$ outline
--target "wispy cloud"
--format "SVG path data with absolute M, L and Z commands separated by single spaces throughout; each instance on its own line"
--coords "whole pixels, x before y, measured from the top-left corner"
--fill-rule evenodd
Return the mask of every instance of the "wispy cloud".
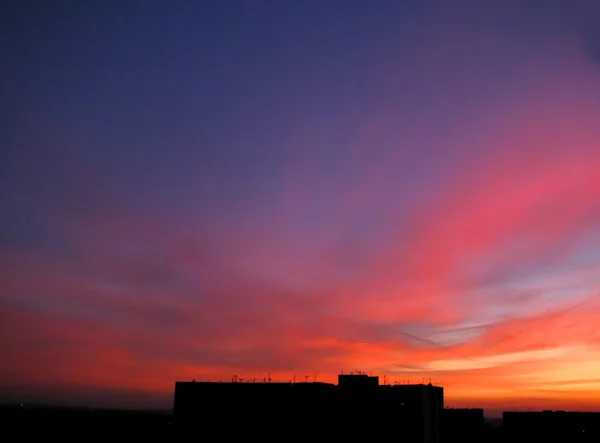
M 295 373 L 332 381 L 338 371 L 359 369 L 388 375 L 392 382 L 430 378 L 445 386 L 449 400 L 495 407 L 526 404 L 519 397 L 530 394 L 532 404 L 589 405 L 598 388 L 594 373 L 600 316 L 600 232 L 600 93 L 593 32 L 581 35 L 583 1 L 574 9 L 555 3 L 537 15 L 535 2 L 500 2 L 489 9 L 459 3 L 422 14 L 423 28 L 410 30 L 413 44 L 395 44 L 399 37 L 382 32 L 359 79 L 352 70 L 335 76 L 354 79 L 369 92 L 347 92 L 349 108 L 324 102 L 306 84 L 328 92 L 325 66 L 302 84 L 310 98 L 298 97 L 292 78 L 285 88 L 296 105 L 276 103 L 242 115 L 243 124 L 228 120 L 220 137 L 209 137 L 209 124 L 189 129 L 170 143 L 152 169 L 151 151 L 137 162 L 134 143 L 119 166 L 88 147 L 93 137 L 55 115 L 26 115 L 16 129 L 1 203 L 7 215 L 0 228 L 0 355 L 11 356 L 0 370 L 0 389 L 13 394 L 34 391 L 92 401 L 115 401 L 118 392 L 147 393 L 149 401 L 169 403 L 174 379 L 228 379 L 235 373 L 247 379 L 262 379 L 268 371 L 274 379 L 289 380 Z M 109 131 L 99 123 L 93 135 Z M 566 391 L 578 393 L 571 402 Z

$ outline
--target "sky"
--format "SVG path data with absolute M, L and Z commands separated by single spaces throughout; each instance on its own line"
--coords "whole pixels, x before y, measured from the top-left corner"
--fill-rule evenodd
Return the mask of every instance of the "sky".
M 0 138 L 0 399 L 123 407 L 171 407 L 175 380 L 264 380 L 313 380 L 335 382 L 338 372 L 365 371 L 398 383 L 431 382 L 445 387 L 446 405 L 506 409 L 597 410 L 600 399 L 600 10 L 597 2 L 582 0 L 423 1 L 367 0 L 79 1 L 6 1 L 2 11 Z

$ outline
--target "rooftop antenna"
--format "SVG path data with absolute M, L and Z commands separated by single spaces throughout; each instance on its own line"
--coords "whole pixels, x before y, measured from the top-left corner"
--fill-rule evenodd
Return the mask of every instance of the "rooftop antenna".
M 317 382 L 317 378 L 318 372 L 314 372 L 314 380 L 315 384 Z
M 271 383 L 271 379 L 270 372 L 268 374 L 268 382 Z
M 305 383 L 308 383 L 308 377 L 309 376 L 305 375 Z
M 294 373 L 293 376 L 293 383 L 296 383 L 296 373 Z

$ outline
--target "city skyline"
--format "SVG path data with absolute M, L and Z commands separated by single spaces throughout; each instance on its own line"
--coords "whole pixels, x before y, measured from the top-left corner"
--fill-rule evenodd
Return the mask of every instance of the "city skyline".
M 239 0 L 188 2 L 64 2 L 11 1 L 2 19 L 3 112 L 0 121 L 0 264 L 0 399 L 94 405 L 170 408 L 174 380 L 263 379 L 291 380 L 294 373 L 331 382 L 341 370 L 385 375 L 390 382 L 430 380 L 444 386 L 447 404 L 497 410 L 527 409 L 600 410 L 600 130 L 600 10 L 596 1 L 577 0 L 431 1 L 312 1 L 287 2 Z

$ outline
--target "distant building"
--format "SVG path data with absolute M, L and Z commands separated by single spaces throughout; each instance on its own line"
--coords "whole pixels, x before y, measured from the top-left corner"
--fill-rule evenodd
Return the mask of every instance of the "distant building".
M 218 429 L 224 439 L 229 431 L 233 434 L 243 427 L 245 434 L 263 438 L 289 438 L 291 433 L 294 437 L 327 437 L 337 439 L 363 437 L 375 442 L 379 437 L 388 440 L 391 435 L 397 435 L 399 441 L 422 443 L 439 443 L 443 406 L 443 388 L 430 385 L 379 385 L 379 378 L 360 374 L 339 374 L 337 385 L 327 383 L 307 382 L 300 383 L 240 382 L 219 383 L 211 382 L 175 382 L 174 418 L 178 426 L 200 430 Z
M 441 433 L 443 437 L 442 440 L 445 443 L 451 443 L 458 442 L 465 443 L 478 442 L 482 441 L 485 421 L 483 409 L 475 408 L 448 408 L 443 410 L 442 417 Z
M 546 440 L 572 442 L 600 442 L 600 413 L 586 412 L 544 411 L 540 412 L 503 412 L 503 428 L 507 441 L 518 442 L 542 441 Z

